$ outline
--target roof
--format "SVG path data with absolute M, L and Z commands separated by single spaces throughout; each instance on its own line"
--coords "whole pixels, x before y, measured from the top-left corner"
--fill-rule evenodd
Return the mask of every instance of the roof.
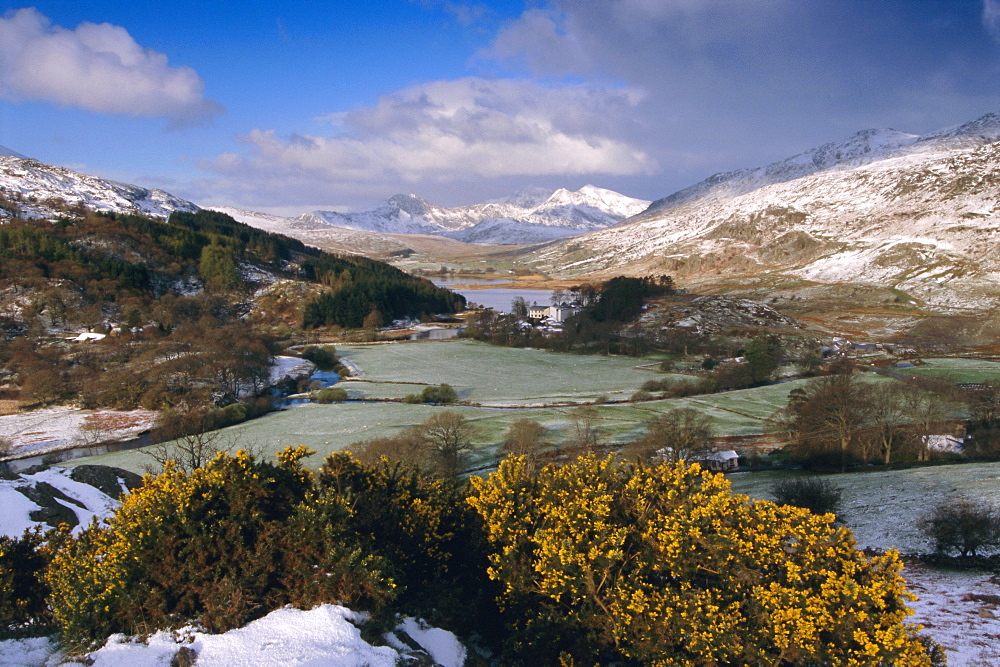
M 726 450 L 724 451 L 714 452 L 704 457 L 704 460 L 726 461 L 738 458 L 738 454 L 733 450 Z

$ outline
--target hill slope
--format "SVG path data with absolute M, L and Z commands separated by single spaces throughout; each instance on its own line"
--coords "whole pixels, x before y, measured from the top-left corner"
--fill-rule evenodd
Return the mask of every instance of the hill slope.
M 647 211 L 613 227 L 535 249 L 526 259 L 546 271 L 557 274 L 670 272 L 689 283 L 706 283 L 733 276 L 758 277 L 779 274 L 825 283 L 848 282 L 896 287 L 930 304 L 968 306 L 994 304 L 1000 293 L 1000 256 L 993 252 L 1000 237 L 1000 115 L 990 114 L 969 123 L 919 137 L 889 130 L 864 132 L 765 167 L 721 174 L 653 203 Z
M 174 211 L 193 212 L 200 210 L 197 205 L 158 189 L 150 189 L 83 174 L 61 167 L 45 164 L 0 146 L 0 219 L 7 217 L 42 218 L 56 217 L 69 211 L 86 209 L 104 212 L 138 214 L 165 219 Z

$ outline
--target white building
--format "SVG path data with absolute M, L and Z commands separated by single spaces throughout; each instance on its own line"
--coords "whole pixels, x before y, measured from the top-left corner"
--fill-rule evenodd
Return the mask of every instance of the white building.
M 560 324 L 573 315 L 579 312 L 581 308 L 564 303 L 545 307 L 535 303 L 528 307 L 528 317 L 534 319 L 547 319 L 551 322 Z

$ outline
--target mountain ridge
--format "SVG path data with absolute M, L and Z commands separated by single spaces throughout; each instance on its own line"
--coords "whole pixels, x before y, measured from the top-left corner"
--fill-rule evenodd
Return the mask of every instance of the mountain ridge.
M 318 210 L 299 216 L 298 221 L 321 223 L 352 229 L 395 234 L 426 234 L 443 236 L 464 242 L 510 244 L 536 243 L 610 226 L 645 210 L 650 202 L 629 197 L 610 190 L 588 185 L 574 192 L 563 188 L 552 191 L 529 187 L 509 197 L 466 206 L 446 207 L 435 205 L 413 194 L 396 194 L 374 209 L 355 213 L 345 213 Z
M 587 274 L 671 272 L 690 284 L 708 283 L 729 276 L 784 276 L 822 283 L 855 283 L 896 287 L 917 300 L 940 306 L 977 306 L 1000 304 L 1000 263 L 992 251 L 1000 236 L 1000 114 L 988 114 L 973 121 L 920 136 L 889 130 L 868 130 L 756 169 L 724 172 L 653 203 L 645 212 L 607 229 L 548 244 L 523 259 L 548 274 L 566 276 Z
M 138 213 L 166 220 L 173 211 L 196 212 L 201 208 L 193 203 L 156 188 L 147 188 L 80 173 L 67 168 L 46 164 L 10 151 L 11 155 L 0 152 L 0 194 L 5 201 L 0 210 L 0 219 L 17 215 L 28 218 L 43 218 L 56 217 L 74 208 L 83 208 L 102 212 Z

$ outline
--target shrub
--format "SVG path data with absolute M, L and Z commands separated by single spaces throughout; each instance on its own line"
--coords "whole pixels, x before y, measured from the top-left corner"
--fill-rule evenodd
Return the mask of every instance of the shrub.
M 487 565 L 480 521 L 454 484 L 422 478 L 416 471 L 384 460 L 373 465 L 364 465 L 348 453 L 338 452 L 327 457 L 318 475 L 320 488 L 349 502 L 353 510 L 347 520 L 348 528 L 362 540 L 364 547 L 384 559 L 399 584 L 394 607 L 408 614 L 417 614 L 428 620 L 473 630 L 483 607 L 490 609 L 494 592 L 486 574 Z
M 301 353 L 301 357 L 313 363 L 322 371 L 330 371 L 334 369 L 338 361 L 335 351 L 335 347 L 331 345 L 325 345 L 323 346 L 309 346 L 303 349 Z
M 428 403 L 439 404 L 447 404 L 454 403 L 457 399 L 457 393 L 448 383 L 444 383 L 437 387 L 431 386 L 425 387 L 420 394 L 410 394 L 404 397 L 404 402 L 410 404 Z
M 1000 515 L 990 507 L 975 505 L 965 500 L 946 500 L 935 507 L 919 521 L 920 530 L 933 541 L 935 552 L 944 556 L 956 551 L 963 557 L 969 556 L 976 557 L 981 550 L 990 550 L 1000 547 Z
M 678 665 L 736 664 L 792 664 L 930 665 L 924 648 L 903 623 L 911 595 L 904 590 L 897 553 L 869 556 L 857 550 L 849 531 L 834 526 L 829 517 L 732 494 L 725 478 L 682 463 L 647 467 L 615 467 L 609 459 L 584 458 L 561 468 L 550 465 L 533 475 L 522 459 L 510 458 L 488 479 L 473 478 L 470 502 L 484 519 L 490 547 L 491 576 L 505 586 L 501 604 L 513 634 L 505 660 L 521 664 L 600 663 Z
M 234 456 L 220 454 L 203 468 L 186 473 L 168 465 L 163 474 L 145 479 L 144 486 L 130 495 L 106 525 L 93 525 L 68 542 L 55 556 L 45 574 L 53 614 L 68 642 L 79 645 L 102 641 L 111 633 L 143 634 L 196 621 L 214 633 L 240 626 L 286 603 L 309 606 L 325 602 L 340 602 L 379 612 L 393 597 L 393 586 L 380 560 L 361 548 L 344 527 L 352 509 L 342 498 L 312 495 L 312 478 L 298 463 L 309 451 L 301 447 L 280 452 L 278 464 L 263 463 L 241 451 Z
M 329 404 L 335 402 L 342 402 L 348 400 L 348 393 L 345 389 L 337 387 L 328 387 L 318 391 L 316 395 L 316 402 L 322 404 Z
M 827 479 L 819 477 L 802 477 L 782 480 L 772 486 L 771 493 L 775 498 L 776 502 L 806 509 L 816 514 L 836 513 L 840 503 L 842 495 L 842 490 Z
M 46 547 L 46 540 L 57 541 L 57 531 L 51 531 L 46 535 L 38 528 L 25 532 L 19 539 L 0 535 L 0 638 L 29 634 L 44 634 L 51 631 L 52 616 L 45 599 L 49 591 L 42 579 L 42 572 L 51 557 L 52 549 Z
M 457 393 L 449 384 L 444 383 L 437 387 L 426 387 L 421 393 L 421 402 L 425 403 L 446 404 L 454 403 L 457 399 Z

